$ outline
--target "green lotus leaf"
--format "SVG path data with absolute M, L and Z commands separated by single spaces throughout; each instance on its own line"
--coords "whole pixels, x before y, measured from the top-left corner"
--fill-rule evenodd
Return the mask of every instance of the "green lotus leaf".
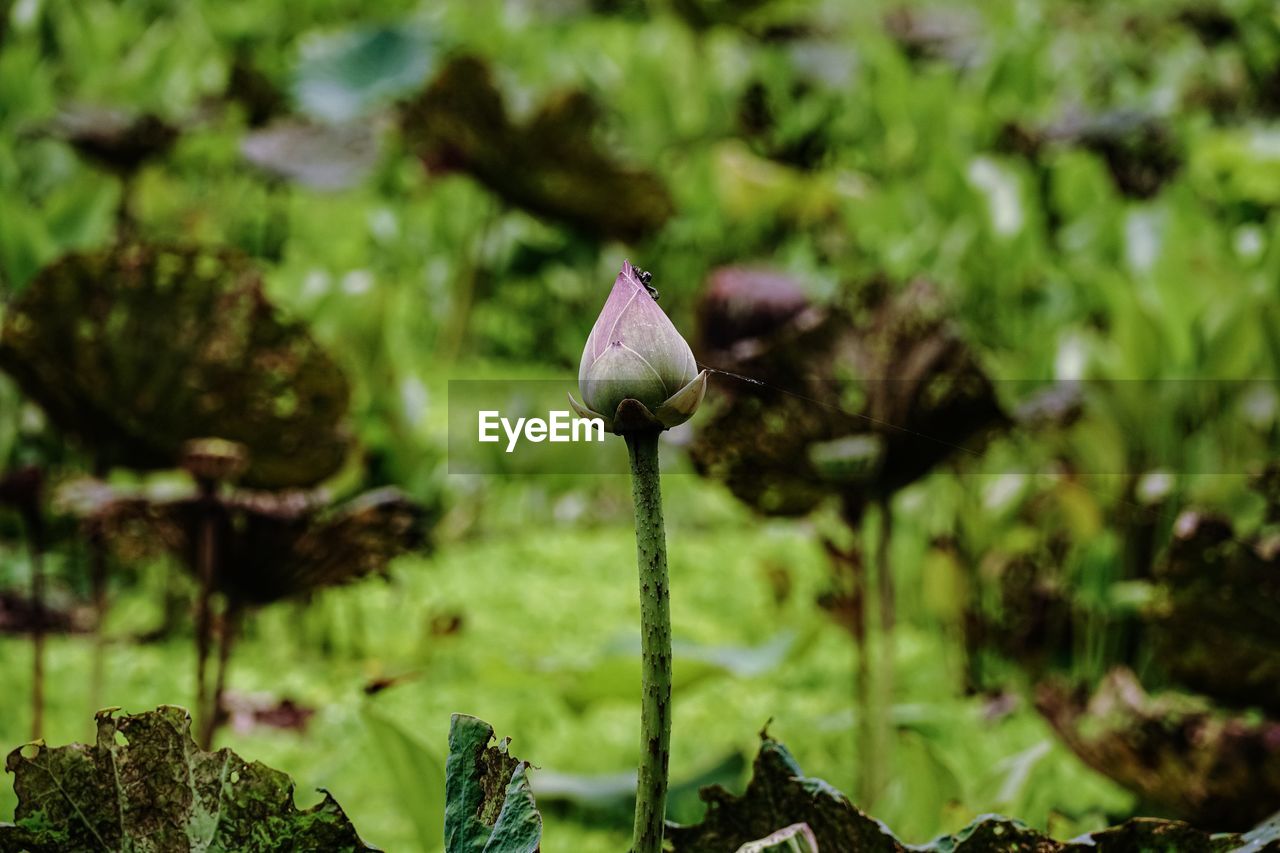
M 527 777 L 529 765 L 515 758 L 507 751 L 508 739 L 491 746 L 495 731 L 486 722 L 466 715 L 454 714 L 451 720 L 446 776 L 445 853 L 537 853 L 540 848 L 542 824 Z

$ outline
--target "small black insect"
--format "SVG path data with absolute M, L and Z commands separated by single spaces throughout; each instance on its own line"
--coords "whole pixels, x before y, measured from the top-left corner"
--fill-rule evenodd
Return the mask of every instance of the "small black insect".
M 651 285 L 652 275 L 650 272 L 638 268 L 634 268 L 640 281 L 646 289 L 649 294 L 655 301 L 659 301 L 659 291 Z

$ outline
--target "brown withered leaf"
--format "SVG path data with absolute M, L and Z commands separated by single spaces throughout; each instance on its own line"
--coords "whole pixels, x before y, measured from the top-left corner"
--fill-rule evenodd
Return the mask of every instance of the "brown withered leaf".
M 187 851 L 234 850 L 246 853 L 283 853 L 287 851 L 359 851 L 376 850 L 363 842 L 339 805 L 326 791 L 321 803 L 302 811 L 294 802 L 294 782 L 285 774 L 257 762 L 248 763 L 226 748 L 212 753 L 198 749 L 190 734 L 190 717 L 183 708 L 164 706 L 148 713 L 116 716 L 114 708 L 97 713 L 97 742 L 49 748 L 42 741 L 13 750 L 6 762 L 18 799 L 14 824 L 0 823 L 0 853 L 59 853 L 127 850 L 154 853 L 183 853 Z
M 735 796 L 721 786 L 704 787 L 699 796 L 707 803 L 707 812 L 702 822 L 694 826 L 668 825 L 666 835 L 675 853 L 717 853 L 734 850 L 797 822 L 806 822 L 817 840 L 819 850 L 857 850 L 869 853 L 897 853 L 903 849 L 886 827 L 858 810 L 842 793 L 820 779 L 806 777 L 786 747 L 762 733 L 761 748 L 754 762 L 752 778 L 742 796 Z
M 1034 678 L 1068 666 L 1078 647 L 1078 621 L 1083 617 L 1057 565 L 1026 554 L 1010 555 L 989 553 L 984 562 L 984 572 L 990 575 L 998 589 L 998 606 L 986 612 L 978 605 L 967 614 L 970 621 L 967 638 L 972 644 L 971 653 L 976 654 L 983 648 L 992 648 L 1017 663 Z
M 697 305 L 698 348 L 706 354 L 738 360 L 754 355 L 750 348 L 779 330 L 809 306 L 809 300 L 803 288 L 790 276 L 766 267 L 736 266 L 721 267 L 711 272 Z
M 762 744 L 754 766 L 752 779 L 740 797 L 718 786 L 703 789 L 701 796 L 709 804 L 703 822 L 693 826 L 668 825 L 666 834 L 674 853 L 727 853 L 799 822 L 807 823 L 820 851 L 855 851 L 859 853 L 1101 853 L 1133 853 L 1137 851 L 1178 851 L 1182 853 L 1238 853 L 1280 850 L 1276 823 L 1263 824 L 1246 836 L 1225 834 L 1213 835 L 1178 821 L 1139 818 L 1071 841 L 1061 842 L 1016 820 L 994 815 L 981 816 L 955 834 L 941 836 L 927 845 L 907 845 L 895 838 L 887 826 L 861 812 L 844 795 L 819 778 L 807 777 L 784 746 L 762 734 Z
M 935 287 L 920 281 L 894 294 L 876 293 L 861 312 L 809 305 L 796 286 L 784 287 L 757 271 L 739 271 L 729 278 L 715 277 L 699 305 L 698 360 L 708 366 L 750 378 L 714 376 L 716 388 L 708 414 L 699 418 L 691 455 L 700 473 L 725 482 L 738 498 L 767 515 L 805 514 L 826 495 L 839 495 L 850 518 L 870 499 L 895 492 L 953 456 L 978 453 L 970 444 L 984 432 L 1005 423 L 992 384 L 948 317 Z
M 29 596 L 16 590 L 0 590 L 0 634 L 27 634 L 38 628 L 45 633 L 86 633 L 92 629 L 93 615 L 89 608 L 54 604 L 43 602 L 39 608 Z
M 207 518 L 212 520 L 219 545 L 213 576 L 215 589 L 237 603 L 260 605 L 351 582 L 384 571 L 392 559 L 422 544 L 423 518 L 421 507 L 397 490 L 389 488 L 371 491 L 333 508 L 323 494 L 302 492 L 262 493 L 239 491 L 217 496 L 211 505 L 197 496 L 156 502 L 142 497 L 119 496 L 101 506 L 97 519 L 115 546 L 130 548 L 138 536 L 157 543 L 178 557 L 193 573 L 197 571 L 200 532 Z
M 1163 186 L 1180 171 L 1184 158 L 1181 148 L 1170 127 L 1157 117 L 1135 110 L 1120 109 L 1096 114 L 1073 112 L 1055 122 L 1043 125 L 1012 123 L 1003 130 L 1000 147 L 1036 160 L 1049 149 L 1060 147 L 1078 147 L 1098 155 L 1105 161 L 1117 189 L 1128 197 L 1143 199 L 1154 197 Z
M 809 512 L 832 491 L 830 485 L 822 480 L 808 458 L 807 447 L 862 429 L 857 417 L 807 399 L 817 392 L 810 380 L 824 371 L 821 361 L 834 348 L 843 326 L 841 319 L 811 305 L 802 288 L 784 275 L 761 268 L 730 267 L 713 272 L 697 306 L 696 354 L 701 365 L 750 377 L 753 382 L 713 372 L 706 405 L 695 424 L 695 436 L 689 451 L 698 473 L 725 483 L 738 499 L 766 515 L 795 516 Z
M 1130 670 L 1116 667 L 1091 696 L 1060 681 L 1041 682 L 1035 703 L 1067 745 L 1087 764 L 1139 795 L 1148 807 L 1156 807 L 1210 830 L 1241 830 L 1273 813 L 1280 798 L 1280 721 L 1216 713 L 1206 702 L 1183 694 L 1148 695 Z
M 1168 552 L 1156 568 L 1156 579 L 1167 593 L 1149 615 L 1156 659 L 1175 681 L 1226 705 L 1237 708 L 1262 707 L 1270 714 L 1280 716 L 1280 537 L 1237 538 L 1232 524 L 1227 519 L 1188 510 L 1179 516 Z
M 86 159 L 116 174 L 127 175 L 136 171 L 148 161 L 164 156 L 178 139 L 179 129 L 152 113 L 135 113 L 127 110 L 94 106 L 76 106 L 65 109 L 58 114 L 48 128 L 50 134 L 65 141 Z
M 410 148 L 432 169 L 443 170 L 462 169 L 505 200 L 536 215 L 558 221 L 595 238 L 635 241 L 657 232 L 674 212 L 673 202 L 663 182 L 652 173 L 622 164 L 599 146 L 592 133 L 600 112 L 590 96 L 577 90 L 550 97 L 526 122 L 518 123 L 509 116 L 488 64 L 473 56 L 459 56 L 443 67 L 423 94 L 405 106 L 401 119 L 402 129 Z
M 263 294 L 261 276 L 245 256 L 226 250 L 135 244 L 69 255 L 44 269 L 6 312 L 0 330 L 0 364 L 59 427 L 81 439 L 103 463 L 142 469 L 175 467 L 187 440 L 212 436 L 241 443 L 249 449 L 249 465 L 242 482 L 266 488 L 309 486 L 333 474 L 345 459 L 350 439 L 343 426 L 350 391 L 343 372 L 298 322 L 285 319 Z
M 970 441 L 989 429 L 1006 425 L 1008 420 L 999 407 L 992 382 L 982 368 L 975 353 L 952 322 L 940 290 L 926 281 L 916 281 L 897 293 L 880 300 L 863 331 L 854 338 L 850 356 L 855 376 L 861 376 L 866 387 L 866 413 L 885 442 L 885 456 L 879 489 L 889 492 L 905 487 L 951 456 L 978 455 Z

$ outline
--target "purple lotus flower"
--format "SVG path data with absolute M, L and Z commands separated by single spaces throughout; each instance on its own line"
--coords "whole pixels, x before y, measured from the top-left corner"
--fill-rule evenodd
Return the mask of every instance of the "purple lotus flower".
M 706 391 L 707 371 L 699 372 L 690 347 L 655 301 L 630 263 L 624 261 L 610 294 L 586 342 L 579 373 L 579 384 L 585 406 L 570 396 L 570 403 L 581 417 L 602 419 L 608 431 L 618 433 L 648 429 L 665 430 L 689 420 L 700 404 Z

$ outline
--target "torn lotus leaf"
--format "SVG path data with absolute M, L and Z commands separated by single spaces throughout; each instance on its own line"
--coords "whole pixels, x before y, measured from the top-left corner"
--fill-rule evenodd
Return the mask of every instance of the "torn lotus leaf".
M 507 739 L 493 745 L 494 729 L 482 720 L 464 714 L 454 714 L 451 719 L 446 775 L 445 847 L 447 853 L 539 853 L 542 823 L 528 780 L 529 765 L 509 754 Z
M 69 254 L 44 268 L 20 296 L 7 305 L 0 326 L 0 366 L 60 429 L 80 439 L 101 467 L 121 466 L 140 470 L 166 469 L 180 464 L 187 441 L 212 437 L 243 444 L 249 457 L 241 482 L 248 487 L 274 489 L 314 486 L 339 471 L 353 442 L 346 421 L 351 386 L 341 368 L 300 322 L 285 317 L 266 297 L 261 272 L 248 257 L 236 251 L 185 245 L 125 243 L 102 249 Z
M 327 791 L 319 804 L 302 811 L 294 802 L 294 782 L 285 774 L 257 762 L 246 762 L 227 748 L 208 753 L 199 749 L 191 737 L 191 717 L 182 707 L 164 706 L 137 715 L 116 714 L 116 708 L 98 712 L 96 743 L 49 747 L 41 741 L 18 748 L 8 755 L 6 770 L 13 775 L 18 802 L 14 824 L 0 824 L 0 853 L 63 853 L 67 851 L 128 850 L 144 853 L 227 850 L 261 853 L 292 851 L 376 851 L 362 840 L 341 808 Z
M 762 742 L 747 789 L 739 797 L 718 786 L 703 789 L 701 795 L 708 808 L 701 824 L 685 826 L 668 823 L 666 834 L 674 853 L 710 853 L 788 850 L 787 846 L 757 846 L 773 838 L 788 844 L 787 832 L 802 824 L 809 832 L 803 835 L 802 851 L 876 853 L 1132 853 L 1136 851 L 1202 851 L 1206 853 L 1251 853 L 1280 850 L 1280 823 L 1275 818 L 1244 834 L 1218 833 L 1214 835 L 1177 820 L 1140 818 L 1069 841 L 1060 841 L 1017 820 L 995 815 L 982 815 L 955 834 L 944 835 L 925 845 L 907 845 L 894 836 L 888 827 L 859 810 L 847 797 L 821 779 L 806 776 L 785 746 L 762 733 Z

